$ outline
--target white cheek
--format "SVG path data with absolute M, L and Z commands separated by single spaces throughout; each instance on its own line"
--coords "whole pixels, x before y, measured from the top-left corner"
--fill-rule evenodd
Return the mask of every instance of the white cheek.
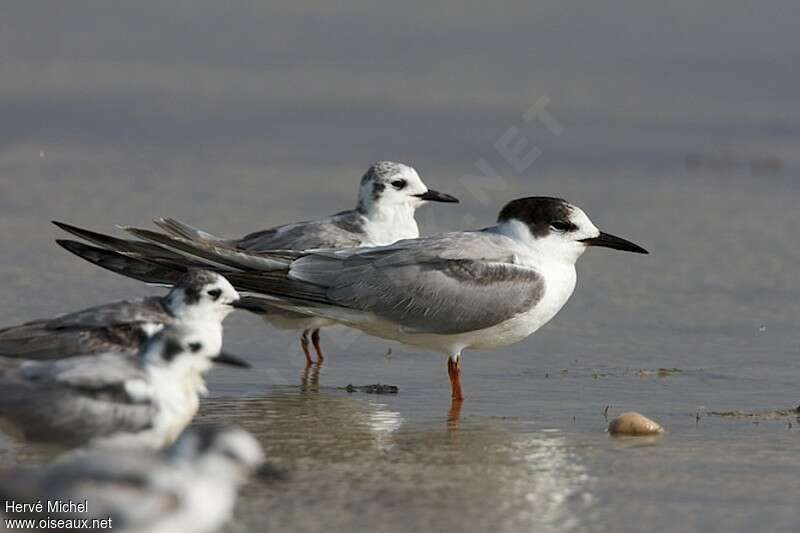
M 406 188 L 405 186 L 404 191 L 408 194 L 421 194 L 427 192 L 428 188 L 422 181 L 408 180 Z
M 575 208 L 570 220 L 579 228 L 576 232 L 571 232 L 571 239 L 578 240 L 596 237 L 600 234 L 599 230 L 582 210 Z

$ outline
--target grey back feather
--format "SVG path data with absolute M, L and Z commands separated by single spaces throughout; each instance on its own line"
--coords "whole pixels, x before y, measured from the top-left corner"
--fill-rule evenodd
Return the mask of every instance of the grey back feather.
M 90 308 L 51 319 L 38 320 L 0 330 L 0 356 L 36 359 L 48 359 L 114 351 L 137 351 L 146 336 L 140 325 L 150 323 L 169 325 L 175 321 L 165 306 L 161 297 L 150 297 L 137 300 L 116 302 Z
M 0 417 L 22 431 L 27 438 L 69 445 L 84 444 L 92 439 L 122 432 L 138 432 L 149 428 L 158 407 L 147 397 L 132 397 L 126 388 L 126 383 L 135 380 L 146 380 L 146 374 L 133 358 L 117 354 L 107 354 L 99 356 L 80 357 L 56 361 L 27 362 L 17 369 L 6 373 L 0 377 Z
M 324 291 L 324 301 L 320 302 L 371 313 L 413 331 L 452 334 L 487 328 L 528 310 L 536 304 L 544 293 L 544 279 L 535 269 L 513 264 L 513 241 L 500 235 L 484 232 L 446 234 L 427 238 L 403 241 L 388 246 L 334 253 L 312 253 L 294 262 L 288 276 L 289 280 L 304 282 Z M 309 288 L 309 300 L 318 293 Z M 291 291 L 297 295 L 297 287 Z
M 137 323 L 156 323 L 169 324 L 173 322 L 174 318 L 165 306 L 163 298 L 159 297 L 148 297 L 140 299 L 119 301 L 90 308 L 58 317 L 47 322 L 47 329 L 76 328 L 91 328 L 104 327 L 110 325 L 125 325 Z
M 366 237 L 363 227 L 364 222 L 363 215 L 354 210 L 342 212 L 326 219 L 296 223 L 277 227 L 249 234 L 239 239 L 227 242 L 235 248 L 251 252 L 260 252 L 272 250 L 306 250 L 324 248 L 350 248 L 364 245 Z
M 148 530 L 149 525 L 157 522 L 176 510 L 181 503 L 181 495 L 166 483 L 162 474 L 165 464 L 161 454 L 129 450 L 94 450 L 88 453 L 79 453 L 65 460 L 56 461 L 42 468 L 17 468 L 0 475 L 0 498 L 7 501 L 11 500 L 28 502 L 43 501 L 89 501 L 89 509 L 84 513 L 52 513 L 52 518 L 102 519 L 111 518 L 115 529 L 125 529 Z M 41 518 L 41 514 L 23 513 L 6 513 L 9 518 Z

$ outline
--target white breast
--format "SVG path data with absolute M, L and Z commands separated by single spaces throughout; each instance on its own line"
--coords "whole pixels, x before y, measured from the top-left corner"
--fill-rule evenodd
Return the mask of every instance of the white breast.
M 419 238 L 419 229 L 415 219 L 413 209 L 399 208 L 393 208 L 371 213 L 365 222 L 364 229 L 366 239 L 362 246 L 379 246 L 391 244 L 399 240 Z
M 158 414 L 154 422 L 153 431 L 163 436 L 165 444 L 172 443 L 191 421 L 199 407 L 199 395 L 205 391 L 205 383 L 201 375 L 193 373 L 187 375 L 177 376 L 172 372 L 167 372 L 162 369 L 158 369 L 152 372 L 154 384 L 158 391 Z
M 199 396 L 206 388 L 201 375 L 180 377 L 164 368 L 153 367 L 148 370 L 150 396 L 157 405 L 157 411 L 152 421 L 151 428 L 137 433 L 119 433 L 109 437 L 94 440 L 93 444 L 127 447 L 161 448 L 172 443 L 188 425 L 199 409 Z

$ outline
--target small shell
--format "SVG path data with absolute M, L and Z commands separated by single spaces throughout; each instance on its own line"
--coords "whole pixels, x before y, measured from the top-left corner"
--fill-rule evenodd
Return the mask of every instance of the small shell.
M 614 436 L 650 436 L 663 434 L 664 430 L 658 423 L 636 412 L 627 412 L 620 415 L 610 422 L 608 429 L 609 433 Z

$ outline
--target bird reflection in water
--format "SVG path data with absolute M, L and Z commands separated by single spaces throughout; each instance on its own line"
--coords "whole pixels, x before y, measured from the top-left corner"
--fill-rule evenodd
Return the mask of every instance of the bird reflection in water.
M 451 405 L 447 426 L 421 412 L 399 413 L 371 397 L 330 393 L 303 394 L 295 389 L 259 398 L 230 400 L 212 399 L 206 403 L 202 419 L 223 418 L 243 426 L 257 435 L 272 462 L 289 471 L 290 481 L 275 491 L 247 493 L 241 505 L 243 523 L 266 520 L 265 529 L 319 530 L 321 524 L 336 524 L 343 528 L 360 524 L 394 524 L 397 530 L 448 529 L 507 531 L 581 529 L 580 517 L 590 516 L 595 503 L 591 493 L 594 481 L 566 438 L 560 432 L 530 431 L 530 425 L 481 417 L 460 419 L 460 405 Z M 315 513 L 305 511 L 313 504 Z
M 305 392 L 312 392 L 316 393 L 319 392 L 319 380 L 322 363 L 313 363 L 305 365 L 301 375 L 300 391 Z

